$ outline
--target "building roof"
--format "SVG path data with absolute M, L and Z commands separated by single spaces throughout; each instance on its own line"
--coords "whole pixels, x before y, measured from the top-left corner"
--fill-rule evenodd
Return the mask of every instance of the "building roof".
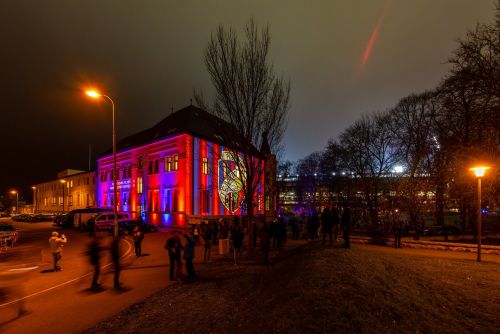
M 123 151 L 161 140 L 178 134 L 185 133 L 243 152 L 247 152 L 256 156 L 260 156 L 259 151 L 250 143 L 241 138 L 237 130 L 232 125 L 200 108 L 190 105 L 171 114 L 157 124 L 150 128 L 122 139 L 117 144 L 117 152 Z M 100 156 L 103 157 L 112 154 L 112 148 Z

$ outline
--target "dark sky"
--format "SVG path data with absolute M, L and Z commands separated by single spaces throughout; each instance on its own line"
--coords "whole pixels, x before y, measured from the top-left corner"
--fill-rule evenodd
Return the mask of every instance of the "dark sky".
M 284 158 L 294 160 L 324 147 L 328 139 L 337 135 L 363 113 L 389 108 L 405 95 L 435 87 L 447 70 L 446 60 L 456 45 L 455 41 L 478 22 L 490 22 L 494 14 L 493 0 L 392 0 L 259 1 L 215 0 L 211 1 L 45 0 L 3 0 L 0 11 L 1 61 L 0 193 L 15 187 L 24 187 L 24 196 L 28 198 L 31 184 L 54 177 L 58 171 L 68 168 L 86 169 L 88 164 L 88 144 L 92 145 L 94 152 L 100 153 L 111 146 L 111 114 L 109 104 L 88 101 L 80 91 L 87 85 L 99 86 L 116 100 L 119 139 L 153 125 L 169 114 L 172 106 L 175 110 L 187 106 L 195 88 L 210 96 L 210 82 L 203 63 L 203 51 L 212 32 L 220 22 L 241 29 L 252 16 L 260 24 L 269 23 L 272 35 L 271 58 L 277 71 L 290 78 L 292 85 L 290 119 L 285 141 Z

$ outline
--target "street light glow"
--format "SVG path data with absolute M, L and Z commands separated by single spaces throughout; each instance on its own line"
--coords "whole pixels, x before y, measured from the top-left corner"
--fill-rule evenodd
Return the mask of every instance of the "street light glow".
M 398 165 L 393 167 L 395 168 L 393 169 L 394 173 L 403 173 L 404 169 L 403 170 L 403 166 Z
M 88 90 L 84 93 L 90 97 L 95 98 L 97 98 L 101 96 L 102 95 L 97 92 L 98 91 L 92 90 Z
M 478 166 L 476 167 L 470 168 L 471 171 L 474 171 L 476 177 L 483 177 L 485 174 L 486 170 L 490 169 L 490 167 L 488 166 Z
M 13 194 L 17 194 L 17 191 L 15 190 L 13 190 L 9 193 Z

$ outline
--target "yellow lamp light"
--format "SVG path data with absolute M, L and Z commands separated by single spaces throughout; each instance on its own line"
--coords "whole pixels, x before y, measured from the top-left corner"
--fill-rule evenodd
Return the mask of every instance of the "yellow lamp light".
M 13 194 L 17 194 L 17 191 L 15 190 L 13 190 L 9 193 Z
M 98 91 L 92 90 L 88 90 L 84 93 L 90 97 L 95 98 L 97 98 L 101 96 L 102 95 L 97 92 Z
M 490 169 L 490 167 L 486 166 L 480 166 L 476 167 L 470 168 L 471 171 L 474 171 L 476 177 L 483 177 L 485 174 L 486 170 Z

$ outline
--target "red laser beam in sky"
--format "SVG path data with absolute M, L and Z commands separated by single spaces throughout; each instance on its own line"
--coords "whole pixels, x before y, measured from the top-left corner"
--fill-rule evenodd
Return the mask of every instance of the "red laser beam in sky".
M 389 9 L 392 4 L 393 0 L 387 0 L 384 7 L 384 10 L 378 20 L 371 34 L 367 45 L 363 53 L 363 56 L 361 62 L 361 67 L 363 67 L 367 63 L 369 59 L 376 41 L 377 41 L 379 31 L 387 15 Z

